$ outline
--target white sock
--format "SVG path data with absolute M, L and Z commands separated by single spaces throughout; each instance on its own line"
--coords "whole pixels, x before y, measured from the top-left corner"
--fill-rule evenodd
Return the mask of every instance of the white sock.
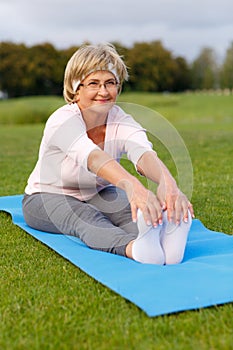
M 184 254 L 187 241 L 188 234 L 192 223 L 192 218 L 190 212 L 188 214 L 188 221 L 186 224 L 182 219 L 179 225 L 173 223 L 169 223 L 167 217 L 167 212 L 164 212 L 163 217 L 163 227 L 161 231 L 161 243 L 165 256 L 165 264 L 176 264 L 180 263 L 183 259 Z
M 137 238 L 133 243 L 132 248 L 132 253 L 133 259 L 137 261 L 142 263 L 155 264 L 163 265 L 165 260 L 163 250 L 160 243 L 160 236 L 161 226 L 157 226 L 155 229 L 153 226 L 148 226 L 145 222 L 141 211 L 138 209 L 138 222 L 139 234 Z

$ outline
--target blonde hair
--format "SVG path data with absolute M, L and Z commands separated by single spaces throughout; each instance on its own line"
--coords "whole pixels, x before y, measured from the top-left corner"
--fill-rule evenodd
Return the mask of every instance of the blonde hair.
M 64 98 L 67 103 L 75 102 L 76 88 L 77 90 L 78 84 L 76 83 L 80 82 L 91 73 L 96 71 L 103 70 L 107 70 L 113 73 L 118 81 L 119 85 L 119 93 L 124 80 L 128 80 L 128 75 L 127 68 L 121 57 L 117 52 L 115 48 L 112 44 L 106 43 L 108 44 L 88 45 L 84 45 L 79 48 L 72 56 L 68 62 L 65 70 L 64 79 L 64 88 L 63 92 Z

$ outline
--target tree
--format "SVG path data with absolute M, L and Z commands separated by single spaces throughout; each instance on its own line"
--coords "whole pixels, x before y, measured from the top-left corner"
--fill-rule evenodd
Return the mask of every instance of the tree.
M 191 71 L 192 79 L 192 85 L 193 89 L 210 89 L 217 88 L 218 86 L 218 70 L 216 56 L 214 50 L 211 48 L 206 47 L 202 49 L 199 55 L 194 61 L 192 65 Z
M 160 41 L 154 41 L 149 43 L 143 42 L 139 43 L 135 43 L 133 47 L 129 50 L 128 55 L 126 61 L 127 66 L 129 66 L 130 79 L 129 83 L 131 90 L 146 91 L 158 91 L 173 90 L 174 84 L 174 73 L 176 69 L 176 64 L 174 60 L 170 51 L 165 49 Z
M 29 60 L 27 68 L 27 74 L 31 77 L 30 82 L 30 91 L 26 91 L 28 95 L 35 95 L 62 94 L 62 88 L 63 72 L 64 68 L 63 66 L 64 62 L 59 58 L 61 57 L 58 51 L 49 43 L 45 43 L 40 45 L 36 45 L 28 49 Z
M 188 65 L 186 60 L 182 57 L 177 57 L 176 59 L 175 57 L 176 69 L 174 73 L 174 84 L 173 91 L 176 92 L 184 91 L 190 89 L 191 85 L 191 74 L 189 65 Z
M 34 47 L 28 48 L 22 44 L 19 45 L 10 43 L 0 43 L 0 89 L 7 92 L 9 97 L 15 97 L 29 95 L 37 95 L 60 94 L 62 93 L 62 83 L 65 64 L 62 58 L 63 57 L 51 44 L 47 43 L 33 46 Z
M 220 75 L 221 87 L 224 88 L 229 88 L 232 92 L 233 88 L 233 41 L 230 46 L 227 50 L 226 54 L 221 70 Z
M 25 89 L 28 84 L 28 78 L 26 74 L 28 62 L 27 55 L 27 47 L 23 44 L 18 45 L 7 42 L 2 42 L 4 43 L 0 43 L 0 89 L 7 92 L 9 97 L 22 96 L 25 94 Z

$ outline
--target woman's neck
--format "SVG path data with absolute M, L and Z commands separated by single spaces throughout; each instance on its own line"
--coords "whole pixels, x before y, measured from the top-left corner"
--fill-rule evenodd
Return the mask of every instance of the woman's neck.
M 84 110 L 80 109 L 82 116 L 83 119 L 86 125 L 87 134 L 90 139 L 97 145 L 102 149 L 104 149 L 104 145 L 106 130 L 106 126 L 108 115 L 108 113 L 97 113 L 96 110 L 92 109 L 88 109 Z
M 97 145 L 102 149 L 104 149 L 105 138 L 106 132 L 106 125 L 101 125 L 88 130 L 87 133 L 88 137 Z
M 94 110 L 92 109 L 88 109 L 86 110 L 81 110 L 82 116 L 84 121 L 86 125 L 86 129 L 89 130 L 100 127 L 106 125 L 107 117 L 108 117 L 108 113 L 98 113 Z

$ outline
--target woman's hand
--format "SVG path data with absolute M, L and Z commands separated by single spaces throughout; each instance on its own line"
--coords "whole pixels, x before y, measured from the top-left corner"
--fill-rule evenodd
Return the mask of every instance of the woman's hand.
M 178 188 L 175 180 L 161 160 L 160 160 L 155 152 L 145 152 L 142 157 L 138 160 L 137 168 L 140 173 L 153 181 L 158 184 L 157 193 L 157 197 L 163 210 L 167 210 L 168 220 L 173 222 L 179 224 L 182 217 L 184 221 L 188 221 L 188 209 L 190 212 L 193 218 L 194 217 L 194 213 L 192 205 L 184 194 Z
M 162 223 L 162 208 L 158 199 L 155 194 L 145 188 L 138 179 L 133 176 L 129 173 L 117 162 L 108 155 L 108 154 L 101 150 L 93 150 L 90 154 L 88 158 L 88 169 L 94 173 L 110 182 L 112 184 L 124 190 L 125 190 L 131 206 L 132 215 L 132 219 L 135 223 L 137 220 L 137 210 L 141 208 L 145 222 L 149 225 L 151 224 L 155 226 Z
M 155 227 L 162 224 L 162 207 L 156 195 L 147 189 L 135 178 L 133 180 L 131 177 L 131 181 L 125 181 L 124 179 L 124 184 L 121 183 L 120 188 L 123 185 L 129 200 L 131 207 L 132 219 L 135 223 L 137 220 L 137 212 L 139 208 L 142 211 L 144 219 L 147 225 L 152 225 Z
M 188 220 L 188 211 L 190 211 L 192 217 L 194 218 L 194 213 L 193 206 L 187 198 L 179 189 L 175 183 L 166 184 L 162 181 L 158 186 L 157 191 L 157 195 L 163 209 L 163 210 L 167 210 L 167 216 L 169 221 L 172 222 L 172 221 L 178 225 L 182 218 L 186 223 Z

